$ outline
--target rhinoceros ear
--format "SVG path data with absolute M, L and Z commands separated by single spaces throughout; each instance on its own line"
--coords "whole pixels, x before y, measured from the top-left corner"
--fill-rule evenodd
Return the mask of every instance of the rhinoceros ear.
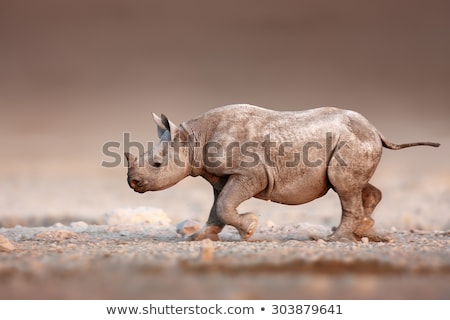
M 180 130 L 176 124 L 175 124 L 171 121 L 163 114 L 161 114 L 161 120 L 163 124 L 167 126 L 170 134 L 170 140 L 175 140 L 179 139 L 180 131 Z
M 166 131 L 170 130 L 170 128 L 167 122 L 167 127 L 166 125 L 161 118 L 154 113 L 152 113 L 153 119 L 157 126 L 157 130 L 158 138 L 161 139 L 161 138 Z

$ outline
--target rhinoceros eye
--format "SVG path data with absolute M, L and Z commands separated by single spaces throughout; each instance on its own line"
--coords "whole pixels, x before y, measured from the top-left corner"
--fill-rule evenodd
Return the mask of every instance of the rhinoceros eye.
M 152 162 L 151 164 L 152 166 L 157 168 L 161 167 L 161 163 L 157 162 Z

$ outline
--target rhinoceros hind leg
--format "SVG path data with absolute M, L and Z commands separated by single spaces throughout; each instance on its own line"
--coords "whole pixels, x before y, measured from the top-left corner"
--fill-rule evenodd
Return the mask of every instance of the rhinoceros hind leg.
M 359 239 L 366 237 L 369 241 L 376 242 L 386 242 L 390 240 L 387 236 L 381 235 L 376 233 L 373 229 L 374 223 L 375 223 L 371 216 L 375 208 L 381 200 L 382 196 L 381 191 L 371 184 L 367 184 L 362 191 L 362 199 L 364 210 L 364 216 L 354 231 L 354 235 Z
M 332 234 L 325 239 L 331 241 L 341 241 L 345 242 L 354 241 L 360 240 L 355 236 L 354 231 L 363 219 L 364 217 L 364 211 L 361 194 L 361 191 L 357 190 L 345 191 L 334 190 L 338 193 L 341 203 L 342 211 L 342 215 L 340 224 Z
M 386 242 L 391 240 L 388 237 L 377 233 L 373 230 L 374 222 L 371 216 L 375 208 L 381 200 L 382 195 L 380 190 L 370 184 L 367 184 L 361 191 L 355 190 L 351 192 L 347 190 L 341 192 L 339 195 L 342 207 L 342 217 L 340 225 L 336 229 L 333 234 L 328 237 L 327 240 L 332 241 L 359 241 L 363 238 L 367 238 L 369 241 L 376 242 Z

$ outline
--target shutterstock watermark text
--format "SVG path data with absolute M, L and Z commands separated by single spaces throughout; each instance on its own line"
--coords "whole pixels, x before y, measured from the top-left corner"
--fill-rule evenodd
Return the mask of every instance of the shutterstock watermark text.
M 318 167 L 325 164 L 329 165 L 330 161 L 334 159 L 334 165 L 341 166 L 348 166 L 338 151 L 345 146 L 346 141 L 333 141 L 332 133 L 327 132 L 322 139 L 301 142 L 297 141 L 276 141 L 268 134 L 260 141 L 232 141 L 225 143 L 214 141 L 209 141 L 203 145 L 193 139 L 184 142 L 172 141 L 149 142 L 145 145 L 131 139 L 129 133 L 123 133 L 123 142 L 115 141 L 109 141 L 103 144 L 102 151 L 107 160 L 102 161 L 101 165 L 108 168 L 129 165 L 123 158 L 123 151 L 133 153 L 138 156 L 138 166 L 145 166 L 146 162 L 158 161 L 158 167 L 164 167 L 170 164 L 182 167 L 186 166 L 188 160 L 190 166 L 216 168 L 220 167 L 231 168 L 237 166 L 245 168 L 251 168 L 263 164 L 269 167 L 283 166 L 288 167 L 304 166 L 309 167 Z

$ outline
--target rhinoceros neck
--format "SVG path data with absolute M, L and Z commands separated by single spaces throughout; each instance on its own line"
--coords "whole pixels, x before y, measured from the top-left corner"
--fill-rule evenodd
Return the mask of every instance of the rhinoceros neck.
M 203 170 L 201 160 L 202 156 L 201 152 L 204 144 L 204 138 L 201 133 L 201 129 L 199 121 L 196 119 L 182 123 L 181 126 L 186 133 L 188 137 L 188 158 L 190 169 L 189 175 L 194 176 L 200 176 Z
M 181 126 L 186 132 L 189 137 L 189 141 L 193 141 L 193 144 L 189 144 L 192 149 L 190 150 L 189 159 L 191 168 L 190 173 L 191 176 L 196 176 L 203 175 L 206 171 L 206 170 L 203 164 L 203 147 L 208 143 L 212 136 L 217 136 L 217 131 L 219 127 L 226 133 L 227 128 L 224 128 L 224 123 L 228 123 L 230 120 L 235 121 L 235 119 L 238 115 L 247 114 L 246 118 L 254 116 L 265 117 L 274 112 L 260 107 L 244 104 L 237 104 L 235 105 L 230 105 L 213 109 L 197 117 L 182 123 Z

